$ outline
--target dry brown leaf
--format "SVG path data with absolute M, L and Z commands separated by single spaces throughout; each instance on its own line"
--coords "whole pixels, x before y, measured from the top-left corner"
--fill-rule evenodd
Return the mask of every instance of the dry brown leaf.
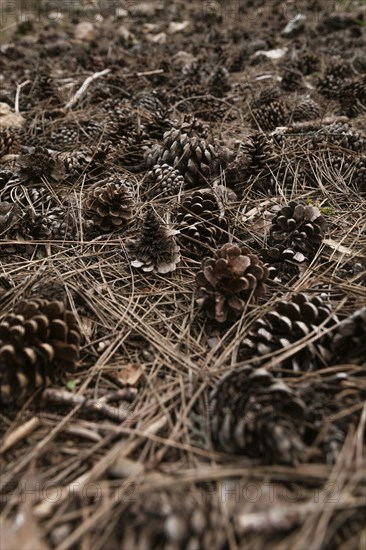
M 127 385 L 133 386 L 137 386 L 141 381 L 142 377 L 144 376 L 144 372 L 141 366 L 137 363 L 127 363 L 118 373 L 118 377 L 121 382 Z

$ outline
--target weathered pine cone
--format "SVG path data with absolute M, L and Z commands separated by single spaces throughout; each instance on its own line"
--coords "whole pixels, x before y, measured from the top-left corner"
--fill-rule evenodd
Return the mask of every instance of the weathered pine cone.
M 305 404 L 294 390 L 282 381 L 275 379 L 270 372 L 262 368 L 255 368 L 251 366 L 246 366 L 231 371 L 222 377 L 210 395 L 209 405 L 212 441 L 215 448 L 226 452 L 246 455 L 252 458 L 260 458 L 269 463 L 286 464 L 293 464 L 301 460 L 304 453 L 305 447 L 302 438 L 304 431 Z
M 57 179 L 57 176 L 60 171 L 55 155 L 51 153 L 51 151 L 43 147 L 37 146 L 31 152 L 21 155 L 20 156 L 17 163 L 19 168 L 19 173 L 22 179 L 38 182 L 45 178 Z
M 292 118 L 295 122 L 308 121 L 319 118 L 321 115 L 321 109 L 319 105 L 314 100 L 310 99 L 306 99 L 298 103 L 295 107 L 292 113 Z
M 293 250 L 303 256 L 303 260 L 312 258 L 320 247 L 326 230 L 326 222 L 318 208 L 295 201 L 290 201 L 287 206 L 283 207 L 272 220 L 268 241 L 269 248 L 282 249 L 284 253 L 289 250 Z M 301 262 L 301 257 L 296 259 Z
M 146 153 L 146 159 L 148 167 L 158 164 L 167 164 L 177 169 L 183 176 L 188 186 L 195 187 L 207 181 L 208 177 L 214 173 L 217 167 L 217 162 L 215 149 L 213 145 L 208 143 L 203 139 L 183 132 L 179 129 L 173 129 L 164 134 L 164 138 L 163 145 L 154 147 Z
M 342 321 L 332 333 L 330 349 L 333 364 L 338 364 L 353 363 L 366 365 L 366 307 L 358 310 Z
M 288 119 L 287 108 L 285 104 L 281 98 L 278 90 L 273 88 L 265 89 L 250 103 L 250 109 L 253 125 L 265 132 L 274 130 L 277 127 L 286 125 Z
M 270 355 L 276 352 L 288 350 L 290 346 L 294 346 L 294 351 L 289 357 L 281 361 L 278 368 L 293 372 L 311 371 L 327 363 L 331 359 L 330 344 L 333 337 L 328 334 L 323 334 L 326 329 L 336 325 L 338 318 L 332 314 L 332 307 L 320 296 L 310 297 L 303 293 L 294 295 L 290 300 L 279 301 L 275 306 L 274 310 L 268 312 L 256 321 L 247 336 L 241 341 L 238 351 L 238 360 L 246 360 L 260 356 L 267 356 L 267 360 Z M 294 345 L 300 340 L 307 337 L 312 332 L 315 339 L 297 351 Z M 324 326 L 319 328 L 324 322 Z
M 178 170 L 167 164 L 159 164 L 153 166 L 152 170 L 148 173 L 146 178 L 147 184 L 147 193 L 149 197 L 168 198 L 177 194 L 184 188 L 185 182 L 183 177 Z
M 6 155 L 11 154 L 18 154 L 20 149 L 19 133 L 16 129 L 10 128 L 0 129 L 0 158 Z
M 225 238 L 227 227 L 227 222 L 224 216 L 224 208 L 221 202 L 210 189 L 196 190 L 189 196 L 184 197 L 177 210 L 177 222 L 179 230 L 179 241 L 186 250 L 188 255 L 201 256 L 209 247 L 214 247 Z
M 357 117 L 358 115 L 366 112 L 366 77 L 360 79 L 351 80 L 347 82 L 342 86 L 340 95 L 339 99 L 341 107 L 341 112 L 349 117 Z
M 347 367 L 343 371 L 334 367 L 315 372 L 310 377 L 299 384 L 298 389 L 306 405 L 306 432 L 304 438 L 308 446 L 313 446 L 315 441 L 320 452 L 320 460 L 331 464 L 336 462 L 351 428 L 356 429 L 361 419 L 362 409 L 359 405 L 366 399 L 366 386 L 364 372 L 364 368 Z M 340 410 L 345 413 L 340 415 Z
M 15 308 L 13 313 L 7 314 L 2 318 L 0 325 L 0 402 L 6 403 L 13 402 L 20 403 L 37 389 L 52 384 L 63 371 L 74 372 L 78 358 L 80 341 L 80 331 L 73 313 L 67 309 L 62 302 L 35 299 L 21 301 Z
M 164 274 L 175 270 L 180 260 L 179 249 L 174 238 L 177 233 L 177 231 L 167 229 L 162 226 L 157 216 L 152 208 L 148 207 L 138 238 L 129 244 L 128 248 L 128 252 L 131 259 L 131 266 L 139 268 L 146 272 L 155 272 Z
M 196 282 L 198 289 L 198 297 L 197 302 L 206 312 L 209 319 L 215 319 L 219 322 L 224 322 L 229 319 L 238 317 L 243 312 L 245 305 L 252 296 L 262 296 L 265 292 L 264 282 L 268 275 L 268 270 L 262 263 L 258 257 L 246 248 L 227 243 L 215 253 L 213 258 L 204 258 L 202 266 L 196 277 Z
M 366 156 L 363 156 L 356 160 L 355 168 L 352 179 L 352 183 L 353 183 L 360 193 L 366 193 Z
M 118 548 L 134 549 L 169 550 L 224 548 L 227 537 L 224 526 L 225 520 L 215 499 L 211 498 L 209 502 L 204 502 L 202 498 L 202 491 L 176 491 L 153 491 L 139 496 L 125 508 L 119 519 L 115 535 L 118 540 Z
M 93 221 L 94 225 L 101 230 L 106 232 L 119 229 L 129 221 L 133 216 L 133 210 L 134 202 L 130 186 L 118 178 L 115 178 L 104 184 L 96 183 L 91 186 L 84 201 L 84 209 L 85 215 Z
M 350 64 L 338 58 L 334 58 L 326 68 L 323 74 L 318 80 L 317 85 L 317 91 L 327 99 L 336 99 L 340 97 L 342 87 L 346 80 L 351 74 L 351 68 Z

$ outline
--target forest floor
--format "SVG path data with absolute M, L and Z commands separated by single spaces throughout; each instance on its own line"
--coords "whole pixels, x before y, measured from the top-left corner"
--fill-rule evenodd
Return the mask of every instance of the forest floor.
M 244 2 L 137 0 L 133 2 L 2 2 L 2 39 L 0 63 L 0 373 L 1 549 L 154 549 L 360 549 L 365 547 L 366 481 L 365 475 L 366 257 L 366 2 L 250 1 Z M 43 349 L 39 315 L 32 320 L 38 335 L 29 337 L 18 305 L 24 301 L 50 315 L 39 300 L 58 301 L 67 357 L 57 363 L 58 349 L 52 338 Z M 231 242 L 240 259 L 233 263 L 218 259 L 217 250 Z M 251 291 L 234 291 L 237 273 Z M 9 319 L 20 326 L 16 339 L 9 335 Z M 74 322 L 81 343 L 69 343 Z M 151 246 L 139 264 L 141 246 Z M 154 271 L 146 264 L 151 253 Z

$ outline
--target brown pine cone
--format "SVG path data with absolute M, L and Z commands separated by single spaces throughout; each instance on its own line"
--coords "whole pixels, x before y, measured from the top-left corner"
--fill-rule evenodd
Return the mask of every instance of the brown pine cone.
M 19 168 L 19 173 L 22 179 L 26 180 L 39 182 L 43 178 L 57 179 L 57 177 L 59 170 L 55 156 L 47 149 L 43 147 L 37 146 L 31 152 L 19 156 L 17 163 Z
M 331 306 L 320 296 L 310 297 L 303 293 L 293 295 L 290 300 L 279 301 L 275 306 L 274 310 L 268 312 L 262 317 L 255 321 L 253 327 L 247 335 L 240 343 L 238 351 L 238 361 L 249 360 L 254 357 L 271 355 L 282 350 L 287 350 L 297 342 L 312 333 L 315 340 L 298 351 L 294 348 L 293 353 L 279 364 L 278 368 L 294 372 L 310 371 L 328 363 L 331 359 L 330 345 L 333 337 L 328 334 L 323 334 L 326 329 L 336 325 L 338 321 L 337 317 L 333 314 Z M 318 328 L 327 320 L 323 327 Z
M 183 190 L 185 183 L 184 179 L 178 170 L 167 164 L 159 164 L 153 166 L 152 170 L 146 175 L 147 189 L 147 193 L 149 197 L 165 198 L 169 198 Z
M 107 232 L 119 229 L 132 219 L 134 202 L 130 186 L 124 181 L 118 178 L 114 178 L 106 183 L 101 184 L 99 183 L 93 184 L 88 190 L 87 196 L 84 201 L 84 210 L 87 217 L 91 219 L 96 227 L 103 231 Z
M 146 153 L 146 160 L 148 167 L 158 164 L 167 164 L 177 169 L 183 176 L 188 186 L 192 187 L 196 187 L 202 183 L 206 183 L 208 178 L 216 172 L 217 168 L 217 155 L 214 147 L 203 139 L 189 133 L 185 133 L 178 129 L 174 129 L 164 134 L 163 146 L 155 146 Z
M 349 117 L 356 117 L 361 114 L 366 112 L 366 77 L 361 78 L 348 81 L 342 86 L 339 99 L 341 107 L 341 113 Z
M 366 156 L 363 156 L 356 160 L 355 168 L 352 179 L 352 183 L 353 183 L 360 193 L 366 193 Z
M 215 448 L 226 452 L 246 455 L 252 458 L 260 458 L 269 463 L 286 464 L 293 464 L 302 459 L 305 448 L 302 438 L 304 431 L 305 404 L 301 399 L 297 392 L 283 382 L 274 378 L 270 372 L 262 368 L 255 368 L 250 365 L 232 370 L 222 377 L 211 394 L 209 406 L 211 427 L 211 436 Z
M 332 332 L 330 349 L 332 356 L 332 360 L 333 364 L 342 364 L 353 363 L 366 365 L 366 307 L 358 310 L 342 321 L 336 329 Z
M 16 129 L 12 128 L 5 128 L 0 130 L 0 158 L 6 155 L 11 154 L 18 154 L 20 150 L 20 146 L 19 133 Z
M 306 405 L 306 431 L 304 438 L 308 445 L 313 446 L 315 441 L 321 454 L 321 459 L 328 463 L 335 463 L 343 447 L 350 430 L 356 430 L 361 419 L 362 411 L 360 405 L 366 398 L 366 391 L 365 372 L 363 367 L 347 367 L 342 371 L 334 367 L 315 372 L 312 376 L 302 382 L 298 386 L 300 394 Z
M 205 550 L 211 548 L 222 549 L 226 547 L 227 537 L 225 526 L 227 518 L 223 516 L 216 498 L 211 497 L 206 503 L 203 498 L 202 490 L 188 491 L 177 489 L 173 491 L 155 491 L 139 494 L 124 509 L 116 525 L 115 539 L 118 540 L 117 547 L 122 549 L 155 550 Z
M 73 313 L 67 309 L 62 302 L 34 299 L 18 303 L 13 313 L 7 314 L 2 318 L 0 325 L 0 402 L 7 403 L 12 402 L 21 403 L 38 388 L 49 385 L 64 371 L 74 372 L 78 358 L 80 341 L 80 331 Z
M 176 243 L 174 237 L 177 231 L 168 230 L 162 226 L 152 207 L 148 207 L 146 213 L 143 223 L 140 230 L 140 236 L 134 241 L 129 244 L 128 251 L 129 255 L 132 260 L 130 265 L 141 269 L 146 272 L 155 272 L 164 274 L 176 270 L 176 265 L 180 262 L 179 247 Z
M 315 119 L 321 117 L 321 109 L 319 105 L 314 100 L 310 99 L 306 99 L 298 103 L 295 107 L 292 113 L 292 117 L 295 122 L 307 121 Z
M 250 103 L 250 111 L 253 125 L 257 128 L 259 127 L 263 132 L 271 131 L 280 126 L 286 125 L 288 120 L 287 107 L 281 98 L 278 90 L 274 88 L 268 88 L 270 89 L 265 89 Z
M 340 97 L 342 87 L 346 80 L 352 73 L 350 64 L 338 58 L 333 58 L 322 75 L 318 80 L 317 85 L 317 91 L 327 99 L 336 99 Z
M 221 202 L 210 189 L 204 189 L 193 192 L 192 195 L 184 197 L 177 210 L 177 222 L 179 230 L 179 241 L 187 251 L 188 255 L 201 256 L 205 251 L 207 254 L 207 248 L 214 247 L 226 237 L 227 222 L 224 216 L 224 208 Z
M 252 296 L 256 297 L 264 294 L 266 289 L 264 283 L 268 275 L 268 270 L 262 263 L 258 257 L 246 248 L 227 243 L 215 253 L 213 258 L 204 258 L 202 266 L 196 277 L 196 283 L 198 287 L 198 297 L 197 302 L 206 312 L 210 319 L 215 319 L 219 322 L 224 322 L 228 319 L 238 317 L 244 309 L 245 305 Z
M 315 255 L 321 244 L 326 230 L 326 222 L 324 218 L 317 207 L 310 206 L 300 202 L 290 201 L 287 206 L 283 207 L 273 219 L 269 234 L 268 243 L 269 248 L 274 248 L 283 247 L 285 251 L 291 249 L 305 256 L 303 259 L 310 259 Z

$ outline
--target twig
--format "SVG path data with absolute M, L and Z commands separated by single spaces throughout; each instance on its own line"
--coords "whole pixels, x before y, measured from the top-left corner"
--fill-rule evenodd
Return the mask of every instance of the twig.
M 71 109 L 80 99 L 85 93 L 90 84 L 95 80 L 104 76 L 109 73 L 110 73 L 110 69 L 104 69 L 103 71 L 97 72 L 93 74 L 87 78 L 65 106 L 66 109 Z
M 30 80 L 27 80 L 20 84 L 17 84 L 17 88 L 16 92 L 15 99 L 14 109 L 16 113 L 19 113 L 19 106 L 20 92 L 23 87 L 29 83 L 30 83 Z
M 2 454 L 15 445 L 20 441 L 28 436 L 39 424 L 40 419 L 37 417 L 33 417 L 28 421 L 24 424 L 22 424 L 3 439 L 5 440 L 0 448 L 0 455 Z
M 99 400 L 94 400 L 88 399 L 80 395 L 74 394 L 65 390 L 63 390 L 52 388 L 46 388 L 41 396 L 46 400 L 65 405 L 74 406 L 80 405 L 85 409 L 91 412 L 97 412 L 106 417 L 119 422 L 126 420 L 130 416 L 130 411 L 125 408 L 121 408 L 113 407 Z
M 147 71 L 143 72 L 139 72 L 126 74 L 123 76 L 128 77 L 133 77 L 138 76 L 136 77 L 151 76 L 156 75 L 164 73 L 164 70 L 162 69 L 157 69 L 155 70 Z

